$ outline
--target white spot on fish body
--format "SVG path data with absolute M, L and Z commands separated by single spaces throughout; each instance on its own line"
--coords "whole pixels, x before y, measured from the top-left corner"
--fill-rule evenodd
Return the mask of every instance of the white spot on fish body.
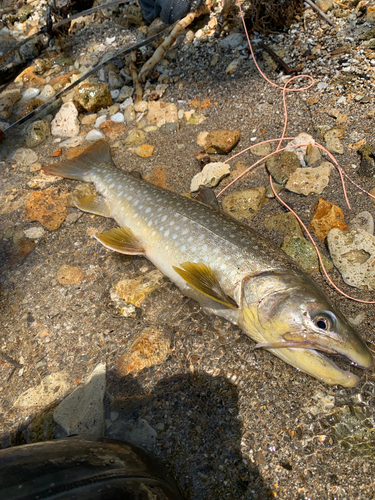
M 169 230 L 167 230 L 164 232 L 164 236 L 167 237 L 169 234 Z
M 167 218 L 167 217 L 165 214 L 161 219 L 162 222 L 165 222 Z
M 173 240 L 177 239 L 177 234 L 173 234 L 172 237 Z
M 193 237 L 190 236 L 187 241 L 190 242 L 194 241 L 193 240 Z
M 184 252 L 186 251 L 186 246 L 184 245 L 181 246 L 181 251 Z
M 147 213 L 148 213 L 152 210 L 149 208 L 148 208 L 144 211 Z

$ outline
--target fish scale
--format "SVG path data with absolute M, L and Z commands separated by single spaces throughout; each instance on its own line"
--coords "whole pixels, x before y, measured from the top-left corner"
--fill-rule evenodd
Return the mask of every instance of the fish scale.
M 355 374 L 341 369 L 323 353 L 344 355 L 352 364 L 368 369 L 373 363 L 371 352 L 354 329 L 317 286 L 282 250 L 250 227 L 238 222 L 230 216 L 204 204 L 137 179 L 116 167 L 112 160 L 108 144 L 101 139 L 77 158 L 44 167 L 46 173 L 73 179 L 93 182 L 99 195 L 86 197 L 76 201 L 77 207 L 85 211 L 114 218 L 120 227 L 95 236 L 107 248 L 127 254 L 143 254 L 187 295 L 197 300 L 205 311 L 223 317 L 236 324 L 261 347 L 265 348 L 289 364 L 329 384 L 340 384 L 351 388 L 359 380 Z

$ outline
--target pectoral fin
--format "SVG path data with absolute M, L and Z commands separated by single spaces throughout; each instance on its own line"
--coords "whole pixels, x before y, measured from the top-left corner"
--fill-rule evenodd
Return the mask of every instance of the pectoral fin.
M 108 205 L 103 198 L 97 195 L 88 195 L 90 196 L 83 197 L 74 201 L 75 206 L 83 211 L 106 217 L 110 217 L 111 213 L 110 209 Z
M 105 233 L 95 235 L 95 238 L 105 246 L 105 247 L 123 254 L 134 255 L 140 255 L 145 253 L 144 249 L 142 245 L 138 240 L 134 234 L 129 228 L 125 227 L 120 227 L 104 232 Z
M 189 284 L 207 296 L 214 300 L 223 304 L 228 307 L 233 309 L 238 308 L 236 302 L 223 291 L 217 279 L 213 270 L 208 266 L 202 263 L 195 263 L 187 262 L 180 265 L 181 268 L 173 266 L 174 270 Z

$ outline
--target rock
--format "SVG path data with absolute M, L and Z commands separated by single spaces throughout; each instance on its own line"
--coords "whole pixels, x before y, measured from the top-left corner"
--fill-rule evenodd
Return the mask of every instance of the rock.
M 29 389 L 20 395 L 14 404 L 14 408 L 23 408 L 27 409 L 30 408 L 45 407 L 51 404 L 52 402 L 65 396 L 66 394 L 71 388 L 73 384 L 73 378 L 67 371 L 60 371 L 44 377 L 39 385 Z
M 43 104 L 43 101 L 39 99 L 35 98 L 36 99 L 31 99 L 21 110 L 18 114 L 17 117 L 18 119 L 23 117 L 30 113 L 36 109 L 41 105 Z
M 146 158 L 151 157 L 155 149 L 155 146 L 146 144 L 145 144 L 138 147 L 134 150 L 134 153 L 138 155 L 139 157 Z
M 91 130 L 86 136 L 85 138 L 86 140 L 91 142 L 96 141 L 100 139 L 104 139 L 105 137 L 105 136 L 101 131 L 97 130 Z
M 66 141 L 61 142 L 60 145 L 65 148 L 73 148 L 77 147 L 83 142 L 84 138 L 83 136 L 76 136 L 78 137 L 74 137 L 64 140 Z
M 127 137 L 124 142 L 124 146 L 127 147 L 142 145 L 144 142 L 146 138 L 146 133 L 141 130 L 132 130 Z
M 91 125 L 95 123 L 97 118 L 97 114 L 95 113 L 91 113 L 93 114 L 86 115 L 82 117 L 81 121 L 82 125 Z
M 15 103 L 21 99 L 21 93 L 19 89 L 12 90 L 8 90 L 1 92 L 0 97 L 0 118 L 7 118 L 11 115 L 12 109 Z
M 300 170 L 301 164 L 297 156 L 294 152 L 285 151 L 285 152 L 275 154 L 266 160 L 266 166 L 268 171 L 275 181 L 279 184 L 285 184 L 288 180 L 291 175 L 299 168 Z
M 104 405 L 103 401 L 106 387 L 106 367 L 105 363 L 99 363 L 92 372 L 84 385 L 76 388 L 72 393 L 63 400 L 54 412 L 53 416 L 56 423 L 63 427 L 67 435 L 76 434 L 87 434 L 95 438 L 103 437 L 104 429 Z
M 76 284 L 80 283 L 83 279 L 83 271 L 79 268 L 66 265 L 62 265 L 59 269 L 56 277 L 58 281 L 61 285 L 69 285 Z
M 242 59 L 238 58 L 236 59 L 235 59 L 226 67 L 225 72 L 227 75 L 231 75 L 235 73 L 239 66 L 241 62 L 241 60 Z
M 14 81 L 16 83 L 20 83 L 22 82 L 25 86 L 26 87 L 42 87 L 46 84 L 46 80 L 45 79 L 40 77 L 35 74 L 32 67 L 28 67 L 18 75 Z
M 118 123 L 123 123 L 125 121 L 124 114 L 120 112 L 118 112 L 114 114 L 110 117 L 111 121 Z
M 265 226 L 268 231 L 274 231 L 286 236 L 295 236 L 303 239 L 303 234 L 302 229 L 298 221 L 291 212 L 282 213 L 282 214 L 269 217 L 265 222 Z
M 31 165 L 30 164 L 29 171 L 32 172 L 40 171 L 42 167 L 42 164 L 39 162 L 37 162 L 35 163 Z
M 115 100 L 119 97 L 120 94 L 120 90 L 119 89 L 115 89 L 110 91 L 112 99 Z
M 207 138 L 208 134 L 207 130 L 202 132 L 200 132 L 197 139 L 197 144 L 203 147 L 206 143 Z
M 126 85 L 120 89 L 120 93 L 116 100 L 117 102 L 121 103 L 132 97 L 134 93 L 134 89 L 133 88 Z
M 56 92 L 58 92 L 62 90 L 71 83 L 73 79 L 72 76 L 78 74 L 78 71 L 75 70 L 70 72 L 63 75 L 60 75 L 56 77 L 51 79 L 49 83 L 53 88 Z
M 308 166 L 311 166 L 321 159 L 321 153 L 319 148 L 310 144 L 309 144 L 307 148 L 305 157 L 305 161 Z
M 38 160 L 38 155 L 33 150 L 25 148 L 19 148 L 13 152 L 6 160 L 12 162 L 12 164 L 16 164 L 19 167 L 26 167 L 33 164 L 34 163 Z
M 268 155 L 271 151 L 271 147 L 270 143 L 266 143 L 258 145 L 251 147 L 250 149 L 250 153 L 257 156 L 263 157 Z
M 118 359 L 117 364 L 117 369 L 120 376 L 124 377 L 130 374 L 135 376 L 143 369 L 160 364 L 167 359 L 170 353 L 171 339 L 160 326 L 152 326 L 138 334 L 135 339 L 129 350 Z
M 336 121 L 337 125 L 341 125 L 345 124 L 349 122 L 349 119 L 347 115 L 343 113 L 340 113 L 337 117 Z
M 126 440 L 126 442 L 129 442 L 144 449 L 146 448 L 151 450 L 155 448 L 157 433 L 149 424 L 147 420 L 143 418 L 139 418 L 135 421 L 125 421 L 120 419 L 112 424 L 110 428 L 111 436 L 116 439 Z
M 112 105 L 107 109 L 108 113 L 108 115 L 112 118 L 115 114 L 119 112 L 120 108 L 121 107 L 117 104 L 113 104 L 115 105 Z
M 349 222 L 349 228 L 352 229 L 360 229 L 369 233 L 373 235 L 374 233 L 374 220 L 372 214 L 367 211 L 363 211 L 358 214 L 353 220 Z
M 40 239 L 45 233 L 45 230 L 41 227 L 36 226 L 23 231 L 25 235 L 28 238 L 36 240 Z
M 148 173 L 144 176 L 144 180 L 148 182 L 164 189 L 168 189 L 168 185 L 167 178 L 168 167 L 164 166 L 156 166 Z
M 98 116 L 98 117 L 95 122 L 95 128 L 99 128 L 101 124 L 105 122 L 106 120 L 107 122 L 107 116 L 105 113 L 104 115 Z
M 361 160 L 360 167 L 358 170 L 358 175 L 365 177 L 373 177 L 375 174 L 375 160 L 374 158 L 375 146 L 370 144 L 371 145 L 362 145 L 358 150 L 358 152 L 361 156 Z
M 121 134 L 125 131 L 125 126 L 121 123 L 115 122 L 111 120 L 104 122 L 100 124 L 99 128 L 101 132 L 102 132 L 108 137 L 113 140 L 114 139 L 115 139 Z
M 112 90 L 116 89 L 120 89 L 123 87 L 123 83 L 124 83 L 120 75 L 119 75 L 112 71 L 109 71 L 108 76 L 108 84 L 110 89 Z
M 134 105 L 134 110 L 137 112 L 142 113 L 148 110 L 148 102 L 142 100 L 135 104 Z
M 128 316 L 134 312 L 136 307 L 140 307 L 144 300 L 154 291 L 159 288 L 160 284 L 164 277 L 157 269 L 135 279 L 127 279 L 119 281 L 111 290 L 110 295 L 115 304 L 116 309 L 125 316 Z
M 199 186 L 202 185 L 209 187 L 214 187 L 225 177 L 230 174 L 230 169 L 229 164 L 218 162 L 207 164 L 199 173 L 194 176 L 191 182 L 190 191 L 194 192 L 199 190 Z
M 52 64 L 51 60 L 49 59 L 35 59 L 33 62 L 33 67 L 34 73 L 39 74 L 41 74 L 51 68 Z
M 298 194 L 302 194 L 306 196 L 313 193 L 316 194 L 321 194 L 324 189 L 329 183 L 329 177 L 332 167 L 332 165 L 328 162 L 323 162 L 320 167 L 313 168 L 309 167 L 303 168 L 298 168 L 290 177 L 285 187 L 290 191 Z
M 317 0 L 316 2 L 316 6 L 325 13 L 326 13 L 333 8 L 333 4 L 332 0 Z
M 45 189 L 47 190 L 32 192 L 25 206 L 24 215 L 25 221 L 29 222 L 38 221 L 46 228 L 51 231 L 58 229 L 66 217 L 67 193 L 59 193 L 57 189 Z
M 233 193 L 225 197 L 223 201 L 223 210 L 238 220 L 243 221 L 254 217 L 261 207 L 265 199 L 265 193 L 266 191 L 264 187 L 259 187 L 243 191 Z
M 174 103 L 166 103 L 162 101 L 158 101 L 154 102 L 150 102 L 149 106 L 149 110 L 147 114 L 147 120 L 152 123 L 159 127 L 167 123 L 178 123 L 177 108 Z
M 62 105 L 59 111 L 56 115 L 51 124 L 51 133 L 53 136 L 66 137 L 73 137 L 78 135 L 79 131 L 78 110 L 72 102 L 69 102 Z
M 38 98 L 44 102 L 47 101 L 53 97 L 56 93 L 56 92 L 51 85 L 47 84 L 48 85 L 45 85 L 38 97 Z
M 40 94 L 40 90 L 38 88 L 34 88 L 30 87 L 22 94 L 22 99 L 23 101 L 27 101 L 33 99 Z
M 324 199 L 323 197 L 320 197 L 314 208 L 313 216 L 312 217 L 309 228 L 314 230 L 316 236 L 324 242 L 329 232 L 334 228 L 345 230 L 349 228 L 344 221 L 344 216 L 341 208 Z
M 289 152 L 295 152 L 303 167 L 305 164 L 304 158 L 306 154 L 308 144 L 314 145 L 315 141 L 312 136 L 306 133 L 302 133 L 297 136 L 291 141 L 287 143 L 287 146 L 296 146 L 288 149 Z
M 236 146 L 239 141 L 240 137 L 240 130 L 233 130 L 235 131 L 227 130 L 216 130 L 208 134 L 206 139 L 206 143 L 204 147 L 208 153 L 218 153 L 225 154 L 229 152 Z
M 108 85 L 106 83 L 98 84 L 83 83 L 75 89 L 74 98 L 74 103 L 87 111 L 91 112 L 95 112 L 107 107 L 112 104 L 112 99 Z
M 335 228 L 329 232 L 327 239 L 330 254 L 334 264 L 337 267 L 345 282 L 351 286 L 371 290 L 375 290 L 375 269 L 374 265 L 375 255 L 375 237 L 367 232 L 360 229 L 352 229 L 345 231 Z
M 287 254 L 291 258 L 308 273 L 318 272 L 320 268 L 318 257 L 315 249 L 312 243 L 301 237 L 295 236 L 286 236 L 283 243 L 282 248 Z M 333 267 L 332 262 L 322 254 L 323 263 L 327 271 L 331 270 Z
M 193 112 L 186 121 L 187 125 L 198 125 L 202 123 L 206 120 L 206 117 L 198 113 L 194 112 Z M 186 112 L 185 114 L 185 120 L 186 118 Z
M 241 33 L 232 33 L 225 38 L 219 41 L 218 43 L 219 47 L 225 50 L 231 50 L 243 44 L 245 41 L 244 35 Z
M 326 141 L 326 149 L 330 152 L 334 154 L 342 154 L 344 153 L 344 149 L 342 144 L 340 140 L 336 138 L 331 138 Z
M 124 121 L 126 122 L 130 122 L 135 120 L 136 116 L 136 114 L 133 106 L 132 105 L 128 105 L 125 109 L 124 114 Z
M 21 238 L 16 240 L 13 246 L 8 255 L 8 264 L 19 264 L 23 262 L 26 258 L 35 248 L 35 244 L 34 240 L 28 238 L 24 238 L 21 231 Z M 14 241 L 14 236 L 13 239 Z
M 26 145 L 29 147 L 33 147 L 42 143 L 50 134 L 50 125 L 48 121 L 44 120 L 37 120 L 31 124 L 27 130 L 26 139 Z
M 28 186 L 33 189 L 44 189 L 52 184 L 61 180 L 61 177 L 57 176 L 47 175 L 42 171 L 40 173 L 28 182 Z

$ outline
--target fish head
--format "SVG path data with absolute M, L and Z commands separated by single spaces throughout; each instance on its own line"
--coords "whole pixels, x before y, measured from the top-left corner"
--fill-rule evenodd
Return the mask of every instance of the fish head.
M 345 357 L 354 365 L 367 369 L 374 363 L 371 352 L 353 327 L 308 276 L 296 269 L 287 273 L 270 271 L 244 280 L 242 298 L 242 326 L 247 334 L 258 342 L 257 346 L 266 348 L 292 366 L 330 385 L 355 386 L 359 378 L 354 374 L 338 367 L 326 354 L 340 355 Z

